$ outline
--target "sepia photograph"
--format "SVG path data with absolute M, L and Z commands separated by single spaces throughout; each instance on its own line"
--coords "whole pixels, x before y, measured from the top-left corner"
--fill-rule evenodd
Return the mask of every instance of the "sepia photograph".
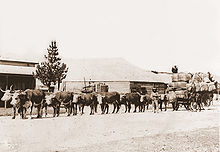
M 0 0 L 0 152 L 220 152 L 220 146 L 220 10 L 220 0 L 214 0 L 79 0 Z

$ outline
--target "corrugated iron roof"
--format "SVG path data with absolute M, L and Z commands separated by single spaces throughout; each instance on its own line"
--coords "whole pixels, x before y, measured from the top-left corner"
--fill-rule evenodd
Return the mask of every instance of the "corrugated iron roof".
M 3 61 L 7 61 L 16 62 L 27 63 L 38 64 L 38 62 L 34 61 L 27 60 L 17 59 L 7 58 L 0 56 L 0 60 Z
M 28 75 L 32 75 L 32 71 L 33 72 L 35 71 L 35 67 L 28 67 L 16 66 L 4 65 L 0 65 L 0 73 L 7 74 L 17 74 Z

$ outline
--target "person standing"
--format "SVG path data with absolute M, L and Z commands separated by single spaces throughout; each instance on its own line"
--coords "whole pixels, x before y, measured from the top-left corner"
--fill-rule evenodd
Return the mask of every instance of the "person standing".
M 156 88 L 153 88 L 152 91 L 151 95 L 152 103 L 152 108 L 154 113 L 157 112 L 158 114 L 159 110 L 159 104 L 158 106 L 159 95 Z

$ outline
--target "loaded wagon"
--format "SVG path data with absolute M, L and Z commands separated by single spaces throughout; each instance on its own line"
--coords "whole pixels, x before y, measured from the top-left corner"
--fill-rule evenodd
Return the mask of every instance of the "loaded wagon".
M 172 82 L 168 84 L 169 97 L 171 102 L 173 106 L 173 110 L 178 110 L 180 104 L 184 105 L 184 106 L 188 111 L 189 109 L 190 104 L 189 99 L 189 91 L 187 89 L 187 85 L 192 77 L 193 76 L 189 73 L 173 73 L 172 76 Z
M 206 75 L 202 73 L 196 73 L 192 75 L 193 74 L 187 73 L 173 73 L 172 76 L 172 83 L 169 83 L 168 87 L 169 93 L 168 95 L 170 96 L 171 100 L 170 100 L 173 106 L 173 110 L 178 110 L 180 104 L 184 105 L 184 107 L 188 110 L 192 110 L 197 109 L 197 106 L 201 107 L 200 108 L 201 110 L 202 103 L 208 106 L 211 104 L 207 100 L 211 101 L 213 99 L 210 99 L 211 95 L 213 95 L 213 91 L 216 90 L 216 85 L 215 83 L 210 81 L 207 75 Z
M 197 106 L 199 106 L 201 111 L 201 109 L 204 109 L 203 106 L 210 106 L 211 102 L 212 102 L 214 93 L 216 92 L 218 87 L 218 83 L 216 82 L 212 82 L 209 80 L 207 75 L 202 73 L 195 73 L 191 81 L 191 87 L 194 88 L 194 93 L 196 97 L 196 100 L 192 101 L 191 104 L 191 108 L 197 110 Z

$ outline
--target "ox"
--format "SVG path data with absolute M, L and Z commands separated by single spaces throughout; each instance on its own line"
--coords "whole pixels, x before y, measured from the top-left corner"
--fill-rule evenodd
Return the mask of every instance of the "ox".
M 146 94 L 144 95 L 140 95 L 139 111 L 140 112 L 145 112 L 145 106 L 147 106 L 147 111 L 150 103 L 151 104 L 152 104 L 152 100 L 150 96 L 151 95 Z
M 135 105 L 135 109 L 134 112 L 136 112 L 136 109 L 139 105 L 140 107 L 140 94 L 138 93 L 126 93 L 125 95 L 121 97 L 121 101 L 122 103 L 126 103 L 126 104 L 128 108 L 128 112 L 130 112 L 131 106 L 131 104 L 134 104 Z
M 5 102 L 6 103 L 11 101 L 12 100 L 13 92 L 9 90 L 4 91 L 2 90 L 1 89 L 2 95 L 1 100 Z M 5 105 L 6 105 L 6 104 L 5 103 Z
M 73 114 L 76 115 L 77 113 L 77 105 L 79 105 L 79 111 L 81 111 L 81 114 L 84 114 L 84 107 L 86 106 L 90 106 L 90 110 L 91 109 L 90 115 L 93 115 L 95 111 L 96 113 L 97 111 L 97 104 L 98 106 L 97 95 L 94 93 L 83 93 L 81 94 L 76 94 L 74 95 L 73 104 L 73 112 L 74 110 Z
M 57 116 L 58 117 L 60 113 L 60 109 L 61 105 L 64 106 L 65 110 L 66 108 L 68 112 L 68 115 L 69 117 L 72 112 L 72 108 L 73 94 L 72 92 L 68 92 L 62 91 L 63 92 L 58 92 L 48 95 L 46 95 L 46 107 L 45 105 L 46 109 L 46 115 L 47 113 L 47 107 L 49 106 L 53 107 L 54 111 L 53 117 Z
M 1 100 L 8 102 L 9 101 L 13 108 L 13 115 L 12 119 L 15 119 L 16 115 L 17 108 L 18 110 L 18 114 L 19 112 L 21 116 L 24 120 L 26 117 L 26 113 L 27 109 L 31 106 L 31 102 L 27 99 L 26 93 L 19 90 L 18 90 L 11 92 L 8 90 L 6 90 L 4 95 L 3 96 Z
M 42 118 L 43 109 L 45 105 L 45 94 L 42 90 L 36 89 L 38 90 L 32 90 L 28 89 L 24 91 L 26 97 L 28 101 L 30 101 L 32 103 L 31 108 L 30 114 L 31 118 L 32 116 L 33 107 L 37 108 L 37 112 L 38 112 L 37 118 Z
M 13 119 L 15 119 L 16 113 L 16 109 L 18 109 L 18 113 L 20 113 L 20 114 L 22 118 L 22 119 L 26 119 L 26 115 L 27 109 L 31 107 L 32 105 L 31 101 L 28 100 L 26 94 L 23 92 L 19 91 L 17 92 L 16 92 L 13 94 L 11 103 L 10 103 L 13 107 L 14 114 L 12 118 Z
M 120 106 L 120 94 L 117 92 L 103 92 L 99 94 L 98 95 L 98 102 L 99 102 L 101 106 L 102 114 L 104 114 L 106 110 L 106 114 L 108 114 L 109 108 L 109 104 L 111 104 L 115 107 L 114 108 L 112 113 L 114 113 L 117 106 L 116 114 L 117 113 L 118 113 Z

